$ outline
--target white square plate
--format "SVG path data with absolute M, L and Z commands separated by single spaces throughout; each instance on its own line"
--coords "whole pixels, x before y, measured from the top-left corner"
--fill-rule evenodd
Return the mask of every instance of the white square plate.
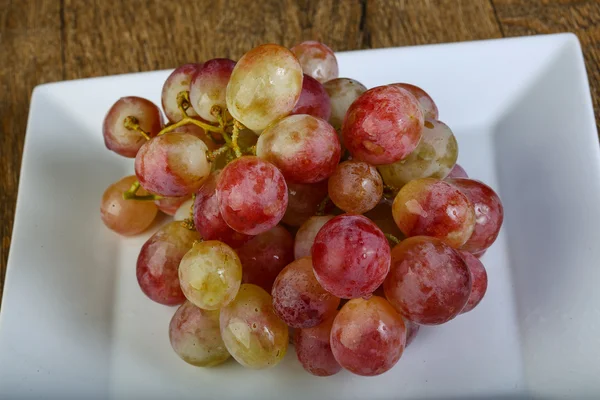
M 111 104 L 122 95 L 138 95 L 159 103 L 160 89 L 169 71 L 154 72 L 49 84 L 37 87 L 32 96 L 15 223 L 0 322 L 0 398 L 70 398 L 223 399 L 246 398 L 385 399 L 398 398 L 443 399 L 600 397 L 600 343 L 600 233 L 600 155 L 589 89 L 580 46 L 574 35 L 558 35 L 441 45 L 339 53 L 340 75 L 355 78 L 369 87 L 399 81 L 412 82 L 426 89 L 438 103 L 441 118 L 456 132 L 461 152 L 459 161 L 473 178 L 482 179 L 498 191 L 505 205 L 505 225 L 497 242 L 483 258 L 490 278 L 487 296 L 476 310 L 439 327 L 425 327 L 391 372 L 369 379 L 343 372 L 331 378 L 315 378 L 303 371 L 291 349 L 281 366 L 265 371 L 245 370 L 234 362 L 212 369 L 199 369 L 183 363 L 171 349 L 166 333 L 173 309 L 150 302 L 139 289 L 135 277 L 135 261 L 140 247 L 150 234 L 125 240 L 104 227 L 99 217 L 99 201 L 106 186 L 132 171 L 132 162 L 104 149 L 100 123 Z

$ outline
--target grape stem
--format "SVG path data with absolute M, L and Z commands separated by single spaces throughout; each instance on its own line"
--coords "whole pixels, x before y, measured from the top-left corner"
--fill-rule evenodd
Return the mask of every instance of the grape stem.
M 325 213 L 325 209 L 327 206 L 330 200 L 329 194 L 319 203 L 316 214 L 318 216 L 323 216 Z
M 136 180 L 131 186 L 128 190 L 123 193 L 123 199 L 128 200 L 151 201 L 158 200 L 162 198 L 162 196 L 152 194 L 146 195 L 137 195 L 137 191 L 138 191 L 140 187 L 140 183 Z
M 213 151 L 208 151 L 206 156 L 209 162 L 214 162 L 216 158 L 220 155 L 225 153 L 229 150 L 229 146 L 225 145 Z
M 136 131 L 142 135 L 146 140 L 150 140 L 150 136 L 145 130 L 141 128 L 139 124 L 139 120 L 136 117 L 132 116 L 127 116 L 124 120 L 124 127 L 130 130 Z
M 196 228 L 195 229 L 195 224 L 192 216 L 181 221 L 181 225 L 186 229 L 194 231 Z
M 400 241 L 398 238 L 393 235 L 388 233 L 384 233 L 385 237 L 391 242 L 395 245 L 396 245 L 401 242 Z
M 188 117 L 187 110 L 191 105 L 189 97 L 189 91 L 182 91 L 178 93 L 177 98 L 177 104 L 178 108 L 182 114 L 183 118 L 187 118 Z
M 242 153 L 239 147 L 238 142 L 238 141 L 240 130 L 244 128 L 244 127 L 239 121 L 235 120 L 234 120 L 233 124 L 232 139 L 232 146 L 234 151 L 236 155 L 237 158 L 242 157 Z
M 191 117 L 186 117 L 181 120 L 173 124 L 164 127 L 158 134 L 158 136 L 165 134 L 174 130 L 180 127 L 188 124 L 192 124 L 200 127 L 206 130 L 206 131 L 215 132 L 223 134 L 223 132 L 221 128 L 198 120 Z

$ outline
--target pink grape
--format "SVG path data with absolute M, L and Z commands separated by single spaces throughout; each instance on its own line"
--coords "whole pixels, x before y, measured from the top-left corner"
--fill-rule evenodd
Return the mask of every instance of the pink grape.
M 163 86 L 161 96 L 162 106 L 169 121 L 174 122 L 180 121 L 184 117 L 178 107 L 177 98 L 180 92 L 190 91 L 191 83 L 195 75 L 204 64 L 184 64 L 173 71 L 166 80 Z M 196 117 L 198 115 L 192 107 L 189 107 L 186 111 L 189 117 Z
M 342 129 L 343 143 L 354 158 L 375 165 L 390 164 L 405 158 L 416 148 L 421 138 L 424 122 L 424 118 L 419 104 L 415 97 L 404 89 L 389 85 L 371 89 L 362 94 L 350 107 L 346 115 Z
M 341 154 L 341 149 L 338 137 L 333 127 L 323 120 L 307 115 L 291 115 L 268 127 L 259 137 L 256 148 L 256 153 L 258 157 L 271 162 L 280 169 L 286 179 L 298 183 L 313 183 L 321 181 L 327 178 L 332 174 L 340 160 Z
M 330 376 L 339 372 L 341 367 L 334 357 L 330 345 L 330 334 L 334 319 L 337 314 L 337 311 L 322 323 L 314 327 L 296 330 L 294 337 L 295 348 L 297 357 L 305 370 L 311 374 L 317 376 Z
M 410 92 L 418 101 L 422 109 L 425 118 L 428 119 L 436 120 L 439 118 L 438 109 L 435 103 L 429 94 L 419 87 L 411 84 L 405 83 L 397 83 L 392 85 L 398 87 L 405 89 Z
M 404 240 L 393 248 L 391 255 L 392 259 L 390 271 L 384 282 L 384 289 L 386 297 L 395 308 L 407 319 L 418 324 L 433 325 L 442 324 L 456 317 L 466 305 L 471 291 L 471 277 L 468 266 L 458 252 L 439 239 L 422 236 L 417 236 Z
M 330 117 L 331 113 L 331 103 L 328 95 L 323 85 L 313 78 L 305 74 L 304 74 L 301 93 L 299 99 L 291 113 L 292 114 L 307 114 L 327 121 Z
M 184 255 L 179 266 L 179 277 L 181 289 L 186 298 L 196 306 L 204 309 L 213 310 L 218 309 L 230 303 L 235 297 L 241 284 L 242 268 L 239 258 L 233 249 L 224 243 L 217 241 L 203 241 L 195 243 L 191 249 Z
M 420 325 L 411 321 L 407 319 L 404 319 L 404 321 L 407 333 L 406 336 L 406 343 L 405 348 L 409 346 L 414 340 L 416 337 L 420 329 Z
M 233 70 L 226 91 L 226 102 L 228 110 L 233 117 L 250 129 L 256 131 L 261 131 L 274 121 L 289 114 L 297 103 L 301 93 L 303 76 L 302 69 L 297 59 L 291 51 L 281 46 L 273 44 L 266 44 L 257 47 L 244 54 Z
M 148 100 L 143 98 L 132 96 L 120 98 L 109 110 L 104 119 L 103 126 L 103 135 L 106 147 L 120 155 L 125 157 L 134 158 L 140 148 L 147 140 L 137 131 L 128 129 L 124 126 L 124 122 L 127 117 L 135 117 L 140 127 L 151 137 L 156 136 L 162 128 L 163 122 L 163 118 L 160 110 L 155 104 Z
M 322 43 L 317 41 L 305 41 L 293 47 L 291 50 L 298 59 L 302 67 L 303 72 L 322 83 L 337 78 L 339 71 L 337 59 L 334 53 L 329 47 Z
M 454 166 L 446 178 L 446 179 L 459 178 L 468 178 L 468 175 L 466 171 L 459 164 L 455 164 Z
M 475 213 L 473 205 L 461 191 L 449 183 L 431 178 L 424 178 L 411 181 L 402 188 L 395 197 L 392 207 L 393 218 L 400 229 L 407 237 L 422 235 L 435 237 L 441 239 L 453 247 L 459 248 L 467 241 L 473 232 L 475 225 Z
M 172 197 L 188 196 L 196 191 L 210 173 L 211 165 L 206 156 L 208 150 L 206 144 L 195 136 L 185 133 L 169 133 L 153 139 L 144 144 L 137 154 L 135 162 L 135 172 L 142 187 L 150 192 L 163 196 Z
M 383 181 L 376 168 L 364 162 L 352 160 L 343 162 L 338 165 L 328 181 L 328 191 L 330 198 L 335 205 L 344 211 L 349 213 L 362 214 L 374 208 L 379 202 L 383 193 Z
M 481 259 L 486 252 L 487 250 L 487 249 L 479 252 L 473 253 L 472 254 L 479 259 Z
M 273 313 L 271 296 L 263 289 L 258 286 L 250 284 L 242 284 L 236 298 L 229 304 L 221 309 L 220 322 L 221 335 L 228 351 L 239 363 L 248 368 L 257 369 L 269 368 L 278 364 L 285 356 L 289 342 L 288 327 Z
M 442 122 L 434 120 L 425 120 L 421 141 L 415 149 L 415 150 L 402 160 L 391 164 L 384 165 L 380 165 L 378 169 L 385 183 L 396 188 L 400 188 L 410 181 L 415 179 L 432 177 L 431 178 L 444 179 L 449 173 L 451 169 L 455 164 L 458 157 L 458 145 L 456 139 L 448 126 Z
M 108 228 L 122 235 L 131 236 L 142 232 L 148 228 L 154 220 L 158 211 L 156 205 L 150 201 L 128 200 L 123 199 L 123 193 L 129 189 L 132 185 L 137 180 L 135 176 L 127 176 L 109 186 L 104 193 L 101 202 L 100 210 L 101 214 L 101 219 Z M 141 188 L 138 192 L 140 196 L 149 194 Z
M 191 302 L 187 301 L 180 306 L 172 318 L 169 327 L 169 338 L 173 349 L 184 361 L 192 365 L 200 367 L 210 367 L 218 365 L 227 360 L 230 356 L 221 337 L 219 326 L 219 318 L 220 312 L 217 310 L 203 310 L 195 306 Z
M 386 299 L 374 296 L 368 299 L 353 299 L 343 306 L 336 317 L 331 328 L 330 341 L 333 354 L 338 363 L 344 368 L 353 373 L 364 376 L 373 376 L 381 374 L 391 369 L 399 360 L 404 350 L 406 341 L 406 328 L 403 320 Z
M 329 292 L 341 298 L 353 298 L 366 296 L 372 293 L 384 280 L 390 268 L 390 247 L 382 231 L 369 219 L 360 215 L 343 214 L 330 220 L 321 228 L 316 237 L 311 251 L 315 275 L 322 286 Z
M 336 312 L 340 299 L 329 293 L 320 285 L 315 276 L 311 258 L 305 257 L 291 263 L 282 270 L 277 277 L 272 287 L 273 307 L 275 314 L 289 326 L 296 328 L 308 328 L 316 326 L 322 323 Z
M 344 118 L 351 104 L 362 94 L 368 89 L 365 86 L 359 82 L 355 80 L 347 78 L 337 78 L 324 83 L 324 87 L 329 96 L 331 104 L 331 114 L 329 121 L 336 130 L 340 130 L 342 126 Z
M 136 273 L 137 279 L 141 289 L 153 301 L 166 305 L 176 305 L 185 302 L 185 297 L 180 287 L 178 272 L 180 262 L 184 255 L 191 249 L 194 242 L 200 238 L 197 232 L 187 229 L 177 220 L 162 227 L 144 243 L 137 260 Z
M 332 215 L 325 215 L 323 216 L 315 216 L 311 217 L 305 222 L 302 225 L 299 229 L 296 234 L 294 245 L 294 256 L 296 260 L 305 257 L 311 256 L 311 250 L 316 236 L 325 223 L 335 217 Z
M 488 282 L 487 273 L 485 267 L 477 257 L 466 251 L 458 251 L 468 267 L 471 275 L 472 288 L 471 286 L 471 293 L 465 307 L 462 309 L 461 314 L 468 312 L 475 308 L 482 300 L 487 290 Z
M 309 218 L 317 213 L 319 206 L 328 194 L 327 180 L 312 184 L 304 184 L 287 182 L 288 192 L 288 205 L 284 216 L 282 222 L 290 226 L 300 226 Z
M 448 182 L 459 189 L 469 200 L 473 204 L 475 213 L 475 226 L 472 234 L 462 248 L 463 249 L 472 253 L 478 253 L 490 247 L 496 239 L 502 226 L 504 213 L 501 201 L 497 194 L 490 187 L 479 181 L 463 178 L 448 180 Z
M 217 122 L 217 119 L 211 113 L 212 106 L 219 106 L 223 111 L 227 108 L 225 95 L 228 82 L 236 63 L 230 59 L 218 58 L 205 62 L 192 78 L 190 89 L 190 102 L 194 110 L 202 119 L 212 122 Z
M 183 196 L 181 197 L 163 197 L 155 201 L 155 203 L 159 209 L 167 215 L 174 216 L 177 211 L 182 204 L 192 197 L 188 196 Z
M 216 191 L 217 183 L 220 171 L 216 171 L 210 175 L 196 193 L 193 209 L 193 218 L 196 229 L 205 240 L 218 240 L 234 248 L 237 248 L 252 238 L 252 236 L 237 232 L 227 225 L 220 213 Z
M 293 253 L 294 240 L 289 232 L 283 227 L 279 225 L 266 232 L 260 234 L 254 237 L 236 250 L 241 262 L 243 275 L 242 280 L 243 283 L 251 283 L 261 287 L 270 293 L 274 282 L 277 276 L 284 267 L 294 260 Z
M 244 156 L 229 163 L 222 171 L 218 179 L 216 190 L 221 216 L 229 226 L 238 232 L 248 235 L 256 235 L 268 231 L 279 223 L 285 213 L 288 201 L 287 185 L 281 172 L 272 164 L 254 156 Z

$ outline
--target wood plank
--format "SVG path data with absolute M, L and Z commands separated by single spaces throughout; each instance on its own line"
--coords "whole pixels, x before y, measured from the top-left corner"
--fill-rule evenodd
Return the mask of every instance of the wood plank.
M 3 61 L 0 67 L 0 129 L 2 137 L 0 141 L 0 214 L 0 298 L 1 298 L 12 229 L 19 177 L 21 157 L 31 93 L 34 86 L 43 83 L 62 79 L 60 3 L 52 0 L 38 0 L 30 2 L 22 1 L 0 1 L 0 52 L 3 56 Z
M 582 46 L 586 63 L 595 111 L 597 124 L 600 124 L 600 0 L 492 0 L 505 36 L 517 36 L 537 34 L 545 34 L 563 32 L 574 32 L 578 37 Z

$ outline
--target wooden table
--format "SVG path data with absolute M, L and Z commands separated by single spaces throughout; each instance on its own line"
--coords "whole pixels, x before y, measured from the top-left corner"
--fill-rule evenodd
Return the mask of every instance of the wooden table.
M 472 40 L 570 31 L 577 34 L 583 46 L 597 116 L 600 116 L 600 0 L 316 0 L 312 1 L 270 0 L 221 0 L 217 1 L 123 0 L 118 2 L 99 0 L 0 0 L 0 53 L 3 57 L 0 68 L 0 289 L 1 296 L 10 241 L 30 95 L 34 85 L 48 82 L 97 76 L 171 68 L 183 63 L 219 57 L 239 58 L 245 51 L 260 43 L 273 42 L 288 46 L 307 39 L 321 40 L 337 51 Z

